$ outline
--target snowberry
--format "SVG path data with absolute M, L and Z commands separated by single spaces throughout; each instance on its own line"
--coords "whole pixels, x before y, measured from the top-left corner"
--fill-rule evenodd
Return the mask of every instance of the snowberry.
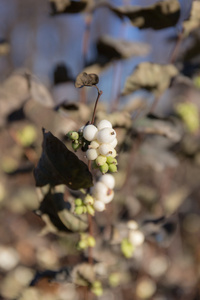
M 93 142 L 92 140 L 89 146 L 89 148 L 91 148 L 95 149 L 99 148 L 100 145 L 98 141 L 97 140 L 93 140 Z
M 104 183 L 99 181 L 99 182 L 96 183 L 93 189 L 93 194 L 96 199 L 101 201 L 105 203 L 105 204 L 110 202 L 113 198 L 114 197 L 114 193 L 113 190 L 108 188 Z
M 113 157 L 113 158 L 117 156 L 117 153 L 115 149 L 113 147 L 112 153 L 111 151 L 106 155 L 109 156 Z
M 113 164 L 109 164 L 109 171 L 113 173 L 116 172 L 117 172 L 117 168 L 116 164 L 112 163 Z
M 108 187 L 103 183 L 98 181 L 94 186 L 92 189 L 92 194 L 96 199 L 101 200 L 102 200 L 102 199 L 106 194 L 107 196 L 108 191 Z
M 105 205 L 102 201 L 98 200 L 97 199 L 94 203 L 94 206 L 95 210 L 100 212 L 105 210 Z
M 137 222 L 133 220 L 129 220 L 127 223 L 127 227 L 132 230 L 134 230 L 138 229 L 138 223 Z
M 86 156 L 88 160 L 95 160 L 98 156 L 99 153 L 98 152 L 96 149 L 88 149 L 86 152 Z
M 97 166 L 101 166 L 105 164 L 107 160 L 107 157 L 102 155 L 99 155 L 96 159 L 95 161 Z
M 116 137 L 110 144 L 114 149 L 116 147 L 118 142 Z
M 97 125 L 98 130 L 100 130 L 104 128 L 112 128 L 112 124 L 107 120 L 101 120 Z
M 111 143 L 116 137 L 116 133 L 114 129 L 110 128 L 104 128 L 100 130 L 99 130 L 96 136 L 97 140 L 101 143 Z
M 97 127 L 91 124 L 86 126 L 85 126 L 83 130 L 83 137 L 88 141 L 90 141 L 94 140 L 96 135 L 98 131 Z
M 109 168 L 107 163 L 105 163 L 99 167 L 100 171 L 104 174 L 107 173 Z
M 131 245 L 137 246 L 141 246 L 139 245 L 143 244 L 144 240 L 144 236 L 142 232 L 138 230 L 131 230 L 129 233 L 129 241 L 133 244 Z
M 109 144 L 101 144 L 99 147 L 99 153 L 106 156 L 111 155 L 113 154 L 114 150 L 114 148 Z
M 110 174 L 104 174 L 106 175 L 101 176 L 99 180 L 99 182 L 101 182 L 105 184 L 109 189 L 113 189 L 115 185 L 115 178 Z

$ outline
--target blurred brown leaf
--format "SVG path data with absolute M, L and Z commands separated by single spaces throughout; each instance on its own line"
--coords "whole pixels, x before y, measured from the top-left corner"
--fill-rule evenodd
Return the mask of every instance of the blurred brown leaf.
M 163 93 L 168 87 L 172 78 L 176 76 L 178 74 L 178 70 L 172 65 L 171 64 L 165 65 L 156 64 L 147 62 L 143 62 L 138 65 L 135 69 L 133 73 L 127 78 L 122 95 L 127 95 L 141 89 L 145 89 L 157 95 L 159 95 Z

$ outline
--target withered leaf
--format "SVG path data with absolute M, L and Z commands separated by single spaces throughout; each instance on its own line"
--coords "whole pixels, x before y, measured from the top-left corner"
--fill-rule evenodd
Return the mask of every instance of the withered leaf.
M 74 13 L 78 13 L 83 12 L 86 8 L 88 4 L 88 1 L 86 0 L 80 1 L 62 0 L 48 0 L 50 1 L 51 11 L 51 15 L 64 14 L 69 13 L 73 14 Z
M 187 36 L 188 36 L 189 33 L 200 27 L 200 2 L 194 1 L 193 0 L 192 7 L 189 19 L 183 22 L 184 35 Z
M 82 188 L 87 188 L 92 186 L 92 176 L 88 169 L 87 165 L 82 161 L 72 152 L 57 138 L 50 132 L 46 132 L 43 129 L 43 150 L 42 155 L 39 161 L 37 166 L 34 170 L 34 174 L 36 183 L 36 186 L 41 187 L 47 184 L 54 186 L 61 184 L 65 184 L 70 188 L 76 190 Z
M 73 283 L 74 283 L 81 286 L 87 286 L 91 285 L 92 281 L 93 283 L 95 279 L 95 275 L 94 266 L 88 263 L 83 263 L 78 265 L 73 269 L 72 274 L 72 279 Z
M 145 55 L 149 52 L 150 48 L 147 44 L 123 40 L 120 40 L 107 35 L 103 35 L 98 41 L 97 44 L 98 55 L 102 55 L 106 57 L 110 60 L 111 59 L 127 59 L 133 56 L 141 56 Z
M 148 62 L 143 62 L 138 65 L 135 69 L 133 73 L 128 77 L 125 83 L 124 89 L 122 93 L 123 95 L 127 95 L 133 92 L 141 89 L 145 89 L 157 95 L 159 95 L 163 93 L 168 87 L 172 78 L 176 76 L 178 73 L 178 71 L 175 66 L 171 65 L 172 64 L 165 65 L 155 64 Z
M 56 227 L 58 231 L 63 232 L 82 232 L 86 230 L 88 226 L 87 220 L 87 216 L 81 216 L 76 215 L 72 212 L 70 210 L 68 203 L 64 201 L 63 197 L 63 193 L 54 193 L 48 192 L 41 203 L 39 209 L 38 208 L 39 215 L 47 214 L 48 215 L 50 220 L 55 227 Z
M 77 88 L 80 88 L 84 86 L 92 86 L 96 85 L 99 81 L 99 79 L 97 75 L 95 74 L 88 74 L 85 72 L 81 73 L 77 76 L 75 83 L 75 87 Z
M 160 1 L 153 5 L 143 8 L 137 8 L 133 6 L 115 8 L 109 5 L 106 5 L 112 12 L 116 14 L 119 18 L 124 19 L 125 17 L 129 18 L 133 26 L 135 26 L 141 29 L 151 28 L 157 30 L 158 30 L 174 26 L 176 25 L 179 19 L 180 15 L 180 6 L 178 0 L 166 0 L 164 1 Z

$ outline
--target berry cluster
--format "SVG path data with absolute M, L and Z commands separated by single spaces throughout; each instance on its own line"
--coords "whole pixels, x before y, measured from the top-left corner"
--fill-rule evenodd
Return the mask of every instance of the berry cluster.
M 75 199 L 75 213 L 79 215 L 86 213 L 89 213 L 90 215 L 94 215 L 95 211 L 93 206 L 94 202 L 94 198 L 91 195 L 87 194 L 83 200 L 80 198 Z
M 105 174 L 100 177 L 99 181 L 95 183 L 94 187 L 92 189 L 92 195 L 94 199 L 94 203 L 93 206 L 96 211 L 104 211 L 105 209 L 105 204 L 111 202 L 114 196 L 114 192 L 113 189 L 115 185 L 115 181 L 114 177 L 110 174 Z
M 83 135 L 84 139 L 90 143 L 86 152 L 86 156 L 88 160 L 94 161 L 94 167 L 99 168 L 103 174 L 107 173 L 108 171 L 113 172 L 117 172 L 117 162 L 116 158 L 115 158 L 117 154 L 115 148 L 117 144 L 116 131 L 112 128 L 112 124 L 107 120 L 101 120 L 96 126 L 91 124 L 84 127 L 83 131 Z
M 122 240 L 121 245 L 121 250 L 125 257 L 128 258 L 132 257 L 133 254 L 135 249 L 136 248 L 142 245 L 144 241 L 144 234 L 139 230 L 137 221 L 131 220 L 127 223 L 128 231 L 128 237 Z
M 77 245 L 77 247 L 80 251 L 81 250 L 85 249 L 89 247 L 94 247 L 96 243 L 96 242 L 93 236 L 90 235 L 86 233 L 82 233 L 80 236 L 80 240 Z

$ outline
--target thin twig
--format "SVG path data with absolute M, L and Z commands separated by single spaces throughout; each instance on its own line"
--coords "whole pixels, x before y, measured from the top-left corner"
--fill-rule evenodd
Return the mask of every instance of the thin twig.
M 94 108 L 92 118 L 91 124 L 94 124 L 95 117 L 96 113 L 96 109 L 98 104 L 98 101 L 103 92 L 99 90 L 97 86 L 95 84 L 96 90 L 97 88 L 98 93 Z

